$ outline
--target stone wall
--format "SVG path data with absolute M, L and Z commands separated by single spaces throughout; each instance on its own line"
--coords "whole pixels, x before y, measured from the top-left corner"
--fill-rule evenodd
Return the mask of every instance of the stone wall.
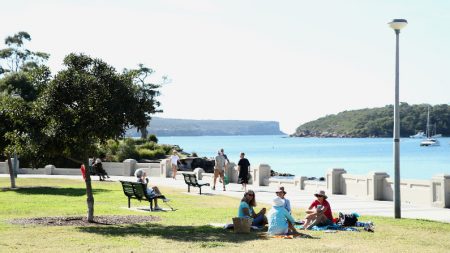
M 328 194 L 338 194 L 347 195 L 369 200 L 393 201 L 394 191 L 393 181 L 387 173 L 381 172 L 372 172 L 365 175 L 357 175 L 347 174 L 346 169 L 338 168 L 330 169 L 326 175 L 326 181 L 309 180 L 305 177 L 301 176 L 288 179 L 286 178 L 270 177 L 271 167 L 266 164 L 260 164 L 250 168 L 251 179 L 249 183 L 255 186 L 271 186 L 276 187 L 281 185 L 290 188 L 294 188 L 303 191 L 313 192 L 326 189 Z M 434 176 L 431 180 L 423 180 L 403 179 L 400 186 L 402 202 L 420 205 L 428 205 L 440 207 L 450 208 L 450 175 L 439 174 Z M 136 169 L 143 169 L 150 177 L 171 177 L 172 172 L 169 159 L 163 160 L 159 163 L 138 163 L 134 160 L 128 159 L 121 163 L 104 162 L 103 166 L 109 175 L 116 176 L 133 176 Z M 18 169 L 18 174 L 74 175 L 81 175 L 80 168 L 56 168 L 52 165 L 48 165 L 44 168 L 37 169 L 23 168 Z M 226 171 L 228 177 L 231 183 L 237 183 L 238 179 L 238 170 L 236 164 L 230 163 Z M 198 168 L 191 173 L 195 173 L 200 181 L 212 182 L 213 178 L 213 173 L 205 173 L 202 169 Z M 0 173 L 4 174 L 8 174 L 7 162 L 0 162 Z

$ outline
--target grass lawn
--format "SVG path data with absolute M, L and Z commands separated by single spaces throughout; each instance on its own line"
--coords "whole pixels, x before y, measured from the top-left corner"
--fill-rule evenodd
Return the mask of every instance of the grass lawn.
M 17 184 L 21 189 L 0 191 L 0 252 L 232 252 L 236 251 L 249 252 L 292 252 L 296 251 L 317 252 L 450 252 L 450 224 L 430 221 L 406 219 L 398 220 L 379 217 L 362 217 L 363 220 L 372 220 L 376 224 L 375 233 L 361 232 L 344 232 L 330 233 L 307 231 L 315 239 L 282 239 L 268 238 L 263 232 L 244 235 L 209 226 L 210 223 L 230 223 L 232 218 L 237 214 L 238 199 L 224 196 L 185 194 L 182 190 L 160 187 L 164 194 L 172 200 L 170 204 L 179 210 L 172 212 L 152 212 L 127 210 L 127 201 L 118 182 L 93 182 L 96 215 L 152 215 L 161 217 L 161 221 L 134 225 L 97 226 L 62 226 L 16 225 L 10 224 L 8 220 L 17 218 L 53 216 L 80 216 L 86 214 L 86 202 L 84 182 L 75 180 L 17 178 Z M 0 178 L 0 188 L 9 187 L 9 178 Z M 132 200 L 131 206 L 148 207 L 148 203 Z M 295 210 L 294 217 L 299 218 L 302 210 Z

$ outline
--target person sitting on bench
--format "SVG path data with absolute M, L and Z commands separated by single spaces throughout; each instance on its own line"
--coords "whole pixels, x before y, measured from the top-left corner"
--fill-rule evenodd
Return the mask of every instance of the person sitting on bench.
M 136 170 L 135 174 L 137 178 L 137 182 L 148 185 L 147 186 L 147 190 L 146 188 L 147 194 L 151 197 L 157 197 L 157 196 L 162 198 L 164 202 L 170 201 L 163 195 L 162 194 L 157 186 L 150 187 L 148 184 L 149 180 L 147 177 L 146 172 L 141 169 L 137 169 L 139 170 Z M 158 205 L 157 198 L 154 199 L 155 203 L 155 207 L 154 210 L 162 210 Z
M 102 165 L 102 160 L 106 159 L 104 154 L 101 154 L 100 157 L 95 159 L 93 165 L 92 165 L 96 174 L 99 176 L 99 180 L 102 181 L 104 181 L 106 177 L 109 178 L 110 178 L 106 171 L 104 169 Z

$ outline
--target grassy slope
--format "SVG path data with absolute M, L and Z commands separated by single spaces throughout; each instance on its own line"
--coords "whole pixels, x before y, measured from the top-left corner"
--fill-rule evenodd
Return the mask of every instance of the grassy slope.
M 208 227 L 208 223 L 228 223 L 236 214 L 239 200 L 223 196 L 209 196 L 187 195 L 176 189 L 161 187 L 164 193 L 172 199 L 171 204 L 180 210 L 173 212 L 161 212 L 151 213 L 126 210 L 127 202 L 119 184 L 115 182 L 94 182 L 95 196 L 95 215 L 120 214 L 155 215 L 162 217 L 160 222 L 135 225 L 80 227 L 53 227 L 12 225 L 6 222 L 10 218 L 24 217 L 84 215 L 86 210 L 83 182 L 74 180 L 36 179 L 24 179 L 18 178 L 17 184 L 22 187 L 29 186 L 44 186 L 36 189 L 24 189 L 13 191 L 0 191 L 0 252 L 85 252 L 89 251 L 102 252 L 169 252 L 173 251 L 198 252 L 210 251 L 221 252 L 245 248 L 247 252 L 270 252 L 274 251 L 285 252 L 301 251 L 324 252 L 380 252 L 446 252 L 450 247 L 450 224 L 436 222 L 404 219 L 400 220 L 376 217 L 362 217 L 374 221 L 376 225 L 376 233 L 359 232 L 341 232 L 330 234 L 319 232 L 307 232 L 319 239 L 298 239 L 290 240 L 266 238 L 264 233 L 252 233 L 248 235 L 237 235 L 224 229 Z M 0 187 L 8 186 L 8 178 L 0 178 Z M 140 203 L 134 199 L 131 206 L 147 206 L 147 203 Z M 298 218 L 301 214 L 300 210 L 296 210 L 293 215 Z

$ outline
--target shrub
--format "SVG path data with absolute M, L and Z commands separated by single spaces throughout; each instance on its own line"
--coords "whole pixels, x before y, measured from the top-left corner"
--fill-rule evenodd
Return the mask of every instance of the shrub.
M 119 161 L 122 161 L 126 159 L 132 159 L 139 160 L 139 153 L 137 152 L 135 142 L 131 139 L 127 139 L 122 143 L 120 144 L 118 148 L 117 155 Z
M 156 143 L 158 143 L 158 139 L 157 139 L 156 135 L 153 134 L 149 136 L 148 139 L 150 141 Z
M 142 148 L 138 150 L 139 157 L 142 159 L 157 159 L 164 158 L 165 156 L 165 152 L 164 150 L 160 148 L 154 150 L 144 149 L 146 148 Z
M 155 142 L 147 142 L 145 143 L 138 148 L 153 150 L 159 147 L 158 146 Z

